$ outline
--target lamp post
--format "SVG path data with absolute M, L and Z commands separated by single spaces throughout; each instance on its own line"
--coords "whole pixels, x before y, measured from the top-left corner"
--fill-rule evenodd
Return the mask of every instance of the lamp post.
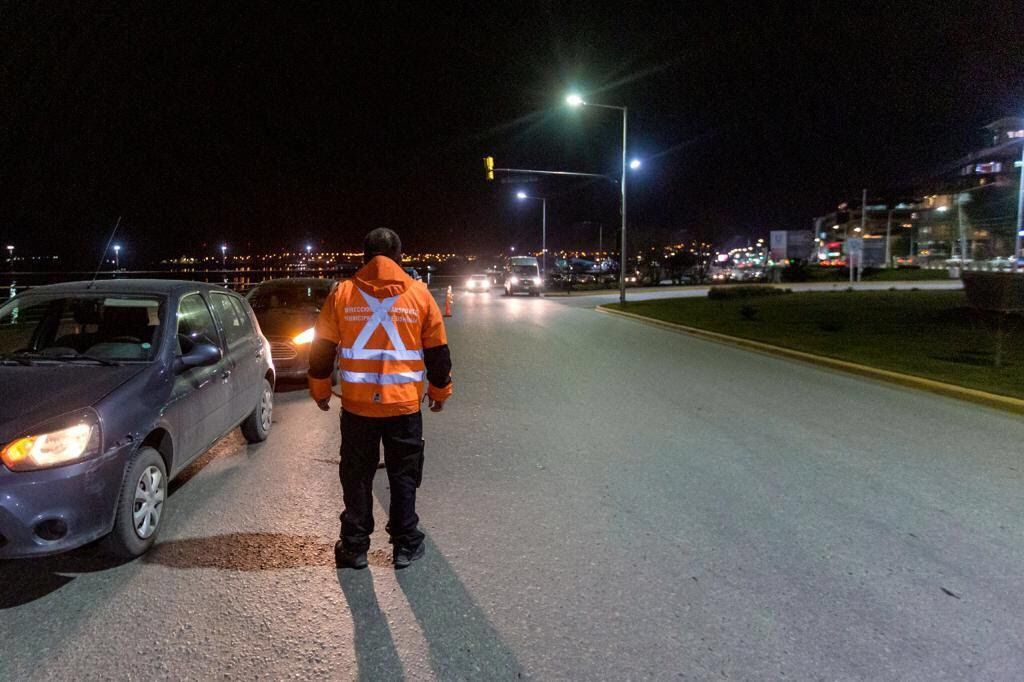
M 520 201 L 525 200 L 539 200 L 542 204 L 542 245 L 541 278 L 544 279 L 546 270 L 546 256 L 547 252 L 546 245 L 546 197 L 531 196 L 522 191 L 518 191 L 516 196 Z
M 627 265 L 626 230 L 627 207 L 626 198 L 627 143 L 627 124 L 628 112 L 626 107 L 597 104 L 585 102 L 579 94 L 569 94 L 566 99 L 566 103 L 573 107 L 588 106 L 600 108 L 617 110 L 622 112 L 622 147 L 620 189 L 621 204 L 620 208 L 621 222 L 620 272 L 619 277 L 620 303 L 624 304 L 626 300 L 625 289 L 625 273 Z
M 122 247 L 118 244 L 113 247 L 115 255 L 115 271 L 120 269 L 119 266 L 119 253 Z
M 14 261 L 13 254 L 15 247 L 9 244 L 6 247 L 8 254 L 8 260 L 10 264 L 12 271 L 14 267 Z
M 226 252 L 227 248 L 226 244 L 222 244 L 220 248 L 222 253 L 222 267 L 226 272 Z
M 1012 269 L 1013 272 L 1018 272 L 1020 265 L 1020 261 L 1024 254 L 1022 254 L 1022 238 L 1024 238 L 1024 144 L 1022 144 L 1021 161 L 1021 169 L 1018 193 L 1018 208 L 1014 254 Z

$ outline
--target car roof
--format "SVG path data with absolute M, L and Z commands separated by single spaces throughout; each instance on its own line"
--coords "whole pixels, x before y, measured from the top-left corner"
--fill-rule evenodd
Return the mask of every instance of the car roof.
M 127 278 L 115 280 L 78 281 L 33 287 L 25 293 L 51 293 L 82 294 L 99 293 L 167 295 L 183 293 L 196 290 L 215 291 L 222 293 L 235 293 L 220 285 L 186 280 L 138 279 Z

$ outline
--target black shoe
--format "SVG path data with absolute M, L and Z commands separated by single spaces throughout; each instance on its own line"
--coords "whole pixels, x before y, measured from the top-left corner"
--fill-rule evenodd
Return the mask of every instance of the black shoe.
M 424 546 L 421 542 L 414 550 L 404 545 L 395 545 L 393 552 L 393 561 L 395 569 L 402 569 L 406 568 L 414 561 L 423 557 L 425 550 Z
M 349 568 L 359 570 L 367 568 L 368 564 L 367 556 L 367 552 L 357 552 L 346 549 L 340 539 L 335 546 L 335 556 L 337 568 Z

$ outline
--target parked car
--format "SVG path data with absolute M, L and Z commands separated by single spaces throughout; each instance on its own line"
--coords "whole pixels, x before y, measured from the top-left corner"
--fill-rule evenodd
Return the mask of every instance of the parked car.
M 413 280 L 418 281 L 422 281 L 422 277 L 416 269 L 412 267 L 404 267 L 403 269 Z
M 267 439 L 272 423 L 275 372 L 268 345 L 245 298 L 223 288 L 194 282 L 129 279 L 95 283 L 79 282 L 38 287 L 18 295 L 0 306 L 0 382 L 4 393 L 0 413 L 0 559 L 60 553 L 101 538 L 110 553 L 124 557 L 138 557 L 154 543 L 162 521 L 170 481 L 223 436 L 238 426 L 249 443 Z
M 255 313 L 262 331 L 270 343 L 271 354 L 278 378 L 302 379 L 307 375 L 309 364 L 309 351 L 314 335 L 313 329 L 320 311 L 335 282 L 329 279 L 315 278 L 269 279 L 247 293 L 247 298 Z
M 491 278 L 486 274 L 473 274 L 466 280 L 465 289 L 472 292 L 486 292 L 490 290 L 491 284 Z

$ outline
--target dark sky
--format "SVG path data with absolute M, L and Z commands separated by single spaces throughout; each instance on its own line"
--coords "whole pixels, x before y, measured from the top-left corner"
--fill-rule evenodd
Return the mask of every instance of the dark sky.
M 481 157 L 492 152 L 499 165 L 616 173 L 620 119 L 615 111 L 564 108 L 563 94 L 575 87 L 596 102 L 630 106 L 630 150 L 646 164 L 631 180 L 631 218 L 642 241 L 703 233 L 718 237 L 808 227 L 812 218 L 858 190 L 908 184 L 980 143 L 978 127 L 998 117 L 1024 113 L 1024 2 L 994 0 L 983 3 L 884 3 L 745 9 L 734 3 L 619 3 L 617 10 L 598 11 L 596 3 L 335 3 L 318 12 L 281 3 L 229 9 L 229 3 L 21 3 L 0 11 L 0 235 L 26 253 L 98 254 L 115 218 L 124 214 L 122 244 L 138 260 L 182 253 L 212 252 L 222 240 L 239 252 L 299 246 L 308 240 L 334 248 L 355 248 L 367 230 L 382 223 L 401 231 L 408 249 L 454 248 L 486 251 L 539 242 L 539 207 L 517 204 L 514 185 L 484 182 Z M 595 246 L 596 233 L 582 221 L 605 224 L 605 238 L 618 219 L 614 185 L 558 181 L 533 187 L 549 196 L 549 245 Z

